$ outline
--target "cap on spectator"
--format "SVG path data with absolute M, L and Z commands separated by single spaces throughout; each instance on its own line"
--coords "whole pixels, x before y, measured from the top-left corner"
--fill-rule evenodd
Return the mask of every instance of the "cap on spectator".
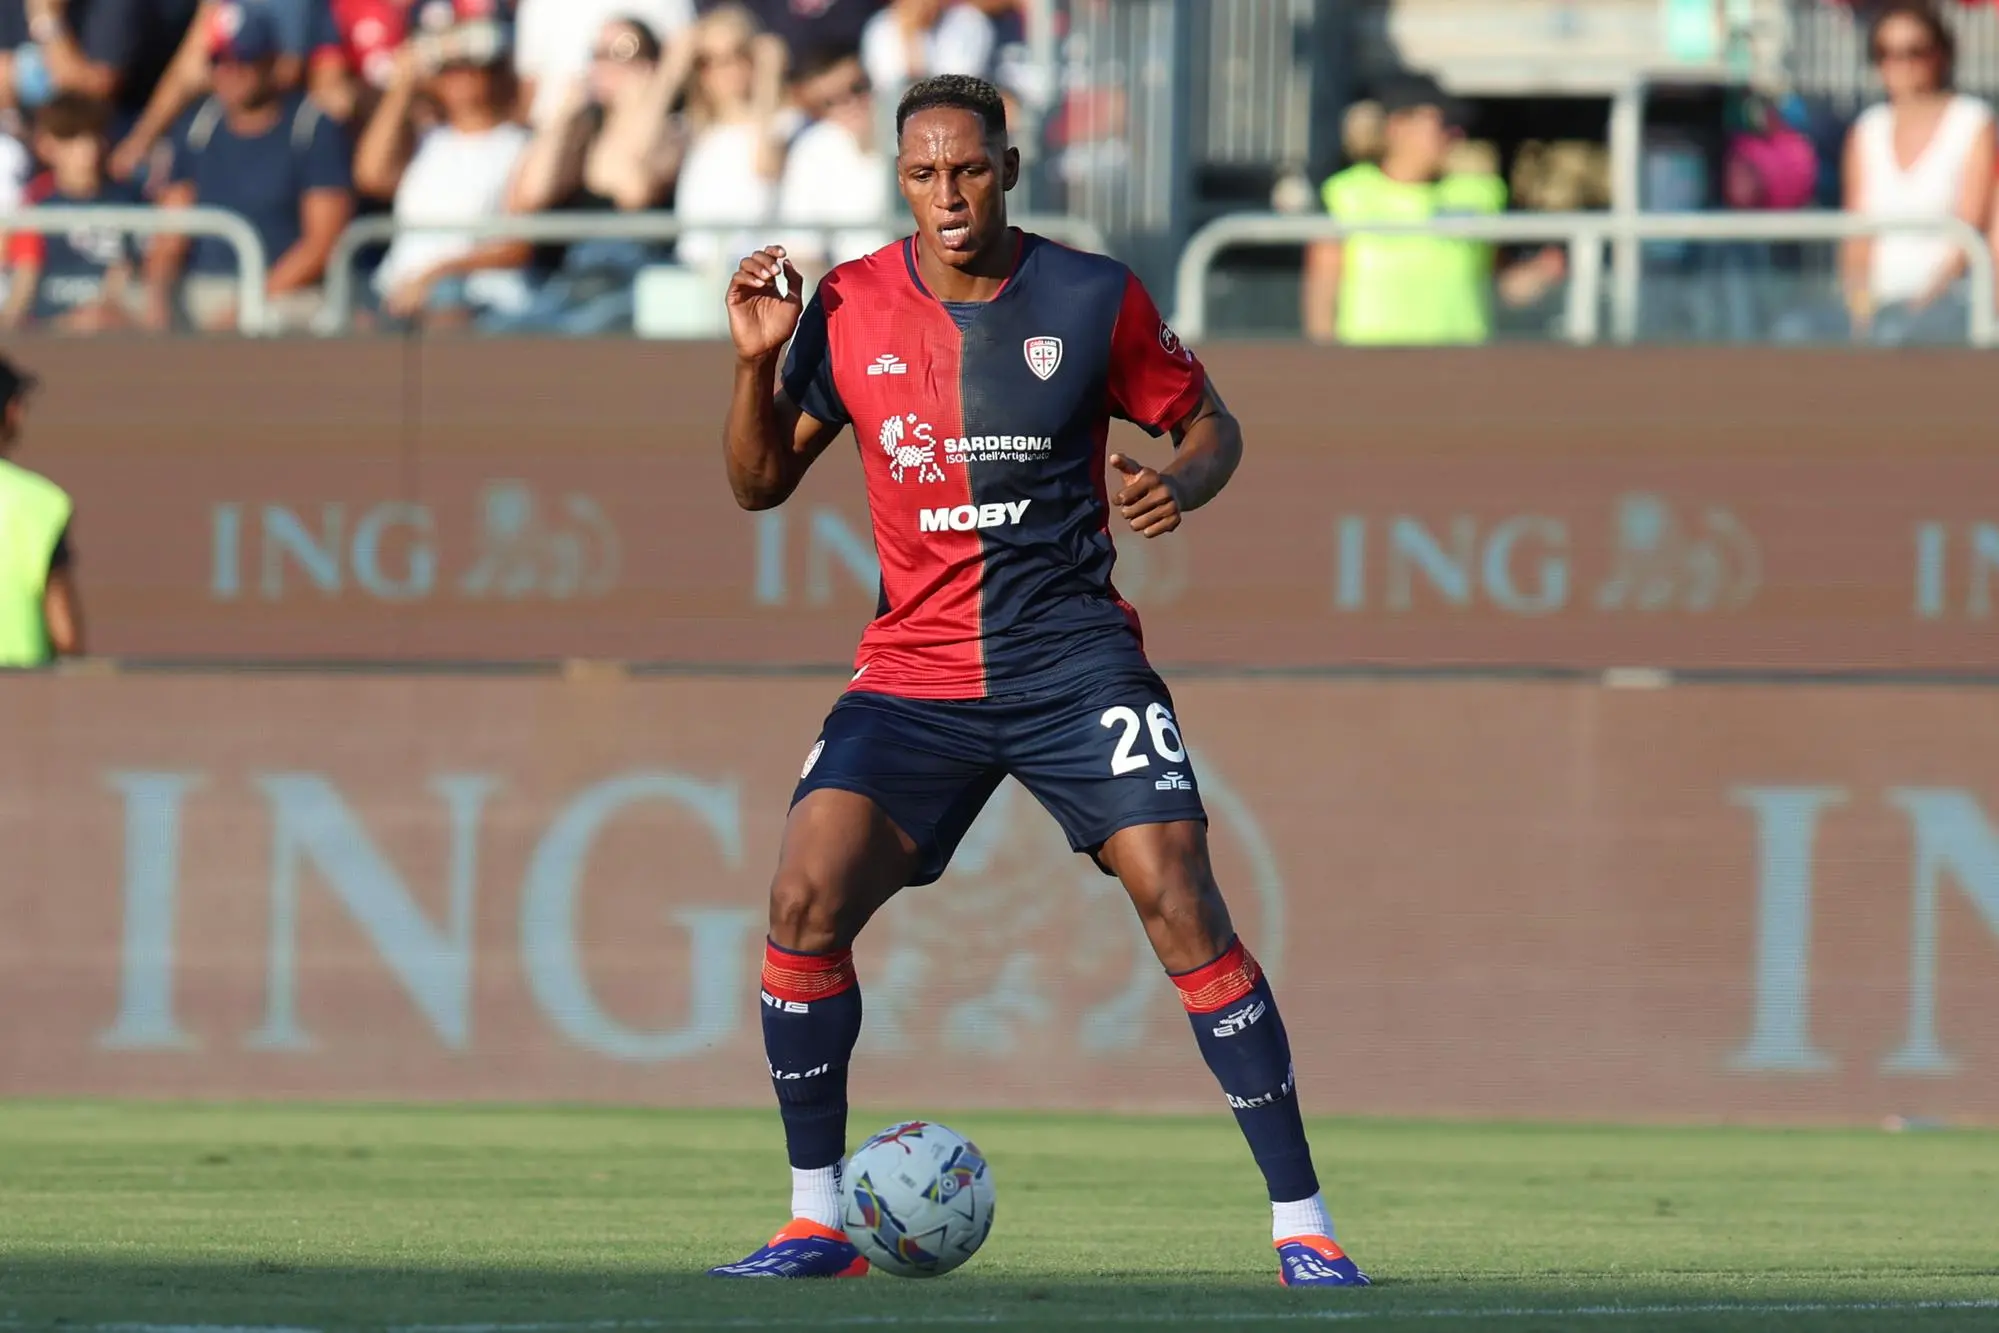
M 504 63 L 511 49 L 512 28 L 496 0 L 418 0 L 411 12 L 411 28 L 417 42 L 428 49 L 428 59 L 440 65 L 458 64 L 488 66 Z
M 469 22 L 502 20 L 506 17 L 498 0 L 417 0 L 411 7 L 410 25 L 411 31 L 438 33 Z
M 1397 77 L 1385 83 L 1377 99 L 1385 116 L 1392 116 L 1427 107 L 1438 109 L 1446 123 L 1455 128 L 1464 128 L 1467 119 L 1464 108 L 1448 94 L 1435 78 L 1424 74 L 1410 74 Z
M 39 378 L 20 369 L 4 356 L 0 356 L 0 409 L 33 392 L 39 385 Z
M 219 6 L 214 13 L 208 46 L 211 59 L 235 63 L 251 63 L 276 57 L 282 53 L 282 39 L 270 10 L 264 6 L 250 6 L 232 1 Z

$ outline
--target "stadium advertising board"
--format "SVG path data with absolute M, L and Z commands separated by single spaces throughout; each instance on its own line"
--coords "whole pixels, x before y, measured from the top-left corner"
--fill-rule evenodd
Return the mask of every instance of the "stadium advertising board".
M 1999 457 L 1990 447 L 1988 368 L 1978 356 L 1688 350 L 1334 354 L 1292 346 L 1220 347 L 1207 354 L 1219 385 L 1247 426 L 1251 455 L 1234 489 L 1167 542 L 1122 542 L 1121 587 L 1145 611 L 1156 656 L 1168 663 L 1275 666 L 1406 664 L 1953 670 L 1998 669 Z M 876 559 L 853 461 L 841 445 L 783 510 L 744 516 L 729 503 L 717 453 L 729 353 L 720 346 L 354 343 L 124 346 L 111 388 L 98 352 L 80 344 L 36 344 L 23 355 L 49 382 L 24 462 L 44 468 L 78 495 L 77 537 L 96 647 L 117 656 L 407 660 L 594 658 L 716 664 L 845 663 L 875 602 Z M 1121 443 L 1157 462 L 1167 447 L 1127 431 Z
M 554 1099 L 758 1107 L 767 1099 L 755 989 L 764 892 L 786 800 L 836 680 L 406 678 L 299 676 L 22 677 L 0 682 L 0 913 L 0 1094 Z M 1639 692 L 1560 683 L 1219 681 L 1187 682 L 1178 697 L 1240 927 L 1277 977 L 1308 1103 L 1323 1112 L 1865 1121 L 1890 1115 L 1993 1118 L 1999 1091 L 1999 711 L 1976 689 L 1696 686 Z M 858 951 L 869 1019 L 856 1097 L 873 1105 L 1218 1108 L 1181 1013 L 1116 885 L 1074 855 L 1030 798 L 1006 786 L 941 883 L 891 903 Z

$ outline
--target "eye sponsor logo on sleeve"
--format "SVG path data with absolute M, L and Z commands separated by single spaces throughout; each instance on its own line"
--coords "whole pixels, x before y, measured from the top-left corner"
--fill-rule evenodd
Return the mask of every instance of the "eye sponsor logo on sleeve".
M 1193 354 L 1181 341 L 1178 336 L 1170 326 L 1162 321 L 1159 328 L 1158 339 L 1160 345 L 1167 354 L 1188 362 L 1193 361 Z
M 886 353 L 876 357 L 869 365 L 866 372 L 870 376 L 902 376 L 907 374 L 909 367 L 894 354 Z
M 1063 342 L 1059 337 L 1043 336 L 1026 339 L 1024 345 L 1024 353 L 1029 368 L 1042 381 L 1049 381 L 1060 366 L 1063 356 Z

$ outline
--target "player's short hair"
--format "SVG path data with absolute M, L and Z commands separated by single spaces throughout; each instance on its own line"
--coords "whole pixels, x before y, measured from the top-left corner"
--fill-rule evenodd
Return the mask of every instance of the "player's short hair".
M 1006 110 L 1002 95 L 996 85 L 977 77 L 961 75 L 941 75 L 924 79 L 912 85 L 902 97 L 897 109 L 896 128 L 899 140 L 908 120 L 916 114 L 935 109 L 954 109 L 966 111 L 978 116 L 988 139 L 1005 140 L 1007 133 Z
M 37 111 L 34 120 L 34 131 L 64 142 L 85 137 L 102 137 L 108 133 L 113 111 L 107 101 L 75 92 L 65 92 L 56 96 Z

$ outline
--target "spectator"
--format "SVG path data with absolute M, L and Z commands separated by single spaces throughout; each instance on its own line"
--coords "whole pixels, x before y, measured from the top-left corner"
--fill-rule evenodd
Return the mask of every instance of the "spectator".
M 793 78 L 794 100 L 813 120 L 790 145 L 779 187 L 778 214 L 783 223 L 800 226 L 844 228 L 829 237 L 825 232 L 804 234 L 785 242 L 789 253 L 808 281 L 814 281 L 835 264 L 858 258 L 890 242 L 890 198 L 894 172 L 881 148 L 872 86 L 854 50 L 809 51 L 799 62 Z
M 817 49 L 857 48 L 868 21 L 885 6 L 888 0 L 748 0 L 747 6 L 763 30 L 773 35 L 794 56 Z M 736 0 L 701 0 L 702 13 Z
M 357 116 L 373 110 L 372 102 L 390 85 L 394 75 L 396 54 L 407 36 L 407 0 L 330 0 L 329 9 L 347 66 L 360 81 L 360 103 Z
M 1994 194 L 1995 138 L 1992 114 L 1981 100 L 1954 94 L 1955 43 L 1951 31 L 1928 4 L 1899 0 L 1880 9 L 1870 27 L 1870 55 L 1880 74 L 1887 100 L 1864 111 L 1850 131 L 1844 153 L 1844 209 L 1873 216 L 1942 219 L 1957 216 L 1983 231 L 1989 223 Z M 1935 235 L 1893 233 L 1843 244 L 1840 275 L 1851 334 L 1891 342 L 1958 337 L 1964 328 L 1966 258 L 1957 242 Z
M 692 34 L 694 74 L 683 119 L 687 142 L 677 181 L 674 209 L 681 222 L 699 230 L 683 235 L 677 248 L 681 260 L 695 267 L 733 266 L 735 257 L 758 242 L 748 229 L 767 223 L 774 214 L 776 180 L 781 170 L 784 149 L 773 133 L 781 94 L 786 54 L 770 35 L 760 33 L 751 14 L 738 4 L 713 9 L 696 24 Z M 746 228 L 734 236 L 715 230 L 730 226 Z
M 607 23 L 620 19 L 635 20 L 662 42 L 670 40 L 693 23 L 695 16 L 692 0 L 521 0 L 517 13 L 515 63 L 532 124 L 539 126 L 558 109 L 562 95 L 577 79 L 587 77 L 600 34 Z
M 355 212 L 346 133 L 318 105 L 301 93 L 283 93 L 276 84 L 281 38 L 269 9 L 253 7 L 240 10 L 241 23 L 212 30 L 209 48 L 215 92 L 187 117 L 175 138 L 163 206 L 213 205 L 242 214 L 258 233 L 271 266 L 267 285 L 272 317 L 281 331 L 307 327 L 321 304 L 320 286 L 332 248 Z M 206 236 L 195 243 L 190 261 L 185 238 L 162 238 L 152 246 L 149 269 L 152 326 L 163 329 L 172 321 L 171 298 L 185 265 L 190 272 L 181 289 L 183 312 L 195 329 L 220 332 L 237 325 L 237 257 L 228 241 Z
M 355 108 L 356 90 L 326 0 L 203 0 L 171 67 L 164 74 L 143 113 L 111 157 L 111 174 L 119 179 L 131 179 L 190 106 L 212 91 L 209 51 L 212 45 L 239 28 L 248 9 L 267 9 L 281 51 L 274 65 L 274 85 L 284 93 L 306 86 L 325 111 L 345 123 Z
M 417 34 L 399 53 L 396 74 L 363 135 L 355 163 L 356 182 L 366 194 L 392 201 L 397 222 L 429 226 L 474 223 L 503 216 L 530 133 L 510 119 L 515 93 L 505 26 L 491 19 L 470 19 Z M 518 312 L 528 301 L 525 268 L 533 252 L 526 242 L 486 241 L 462 231 L 405 231 L 396 237 L 375 276 L 374 291 L 391 324 L 462 330 L 485 311 Z M 420 94 L 434 102 L 440 120 L 426 129 L 419 126 Z M 479 0 L 457 0 L 461 8 Z
M 0 668 L 15 669 L 44 666 L 58 656 L 80 655 L 84 650 L 81 605 L 74 574 L 69 529 L 74 507 L 70 497 L 58 485 L 7 460 L 21 437 L 28 398 L 37 386 L 36 380 L 0 358 Z
M 200 0 L 7 0 L 0 8 L 0 47 L 12 52 L 0 98 L 31 112 L 61 92 L 75 92 L 110 102 L 114 109 L 114 132 L 121 132 L 141 113 L 175 56 Z
M 680 154 L 669 113 L 691 66 L 692 44 L 683 36 L 668 55 L 654 31 L 637 19 L 613 19 L 600 30 L 588 74 L 572 76 L 554 110 L 536 132 L 516 179 L 510 206 L 516 213 L 642 211 L 659 205 L 672 183 Z M 571 245 L 558 268 L 522 314 L 483 321 L 489 332 L 555 332 L 576 336 L 629 330 L 634 308 L 633 285 L 641 269 L 659 257 L 659 247 L 635 241 L 603 239 Z
M 1420 345 L 1481 343 L 1491 335 L 1493 247 L 1486 243 L 1429 237 L 1359 236 L 1346 241 L 1317 243 L 1308 249 L 1301 316 L 1308 336 L 1319 342 Z M 1507 206 L 1505 182 L 1489 171 L 1454 172 L 1449 169 L 1461 135 L 1450 100 L 1432 79 L 1414 76 L 1396 81 L 1381 96 L 1383 140 L 1381 162 L 1356 164 L 1325 182 L 1322 193 L 1328 213 L 1349 223 L 1418 224 L 1442 214 L 1500 214 Z M 1550 250 L 1529 260 L 1506 280 L 1508 304 L 1531 302 L 1560 275 L 1560 252 Z
M 73 333 L 94 333 L 129 327 L 133 280 L 140 258 L 131 234 L 111 228 L 82 228 L 50 234 L 23 231 L 8 244 L 12 283 L 0 322 L 14 330 L 31 321 Z M 106 180 L 104 169 L 111 112 L 107 102 L 65 92 L 36 113 L 34 139 L 35 153 L 50 169 L 52 180 L 36 205 L 71 208 L 138 206 L 144 202 L 137 189 Z
M 894 0 L 868 22 L 862 34 L 861 58 L 873 85 L 894 93 L 922 78 L 945 74 L 986 75 L 994 57 L 995 37 L 992 22 L 976 5 L 935 0 Z

